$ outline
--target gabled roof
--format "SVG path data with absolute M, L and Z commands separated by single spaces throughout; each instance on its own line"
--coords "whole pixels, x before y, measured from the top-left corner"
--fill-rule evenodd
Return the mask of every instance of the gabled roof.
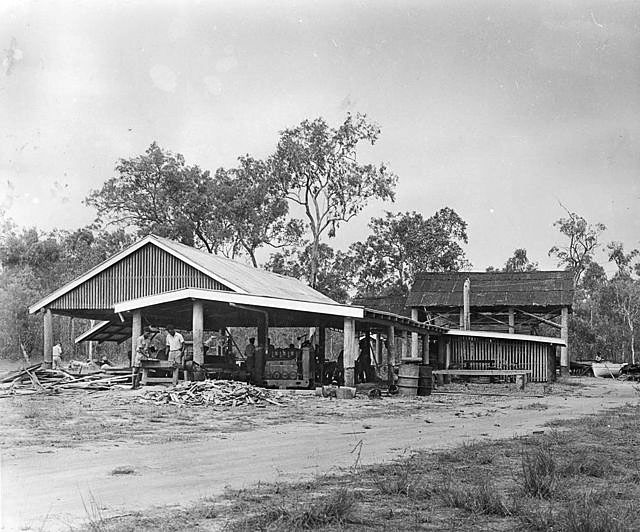
M 211 254 L 153 235 L 148 235 L 142 239 L 31 306 L 29 312 L 34 313 L 96 276 L 105 270 L 149 244 L 154 245 L 237 293 L 288 299 L 295 299 L 315 303 L 336 304 L 334 301 L 296 279 L 249 266 L 230 259 Z
M 297 279 L 250 266 L 227 258 L 212 254 L 163 238 L 155 236 L 153 238 L 162 243 L 173 252 L 176 256 L 189 259 L 193 263 L 199 265 L 202 271 L 216 275 L 217 280 L 231 288 L 236 287 L 235 291 L 255 295 L 288 299 L 295 299 L 312 302 L 321 302 L 335 304 L 336 302 Z
M 571 307 L 574 293 L 572 273 L 567 271 L 534 271 L 532 272 L 470 272 L 424 273 L 418 274 L 407 299 L 407 305 L 411 307 L 440 308 L 458 308 L 463 306 L 463 287 L 465 279 L 469 278 L 471 283 L 470 296 L 470 307 Z

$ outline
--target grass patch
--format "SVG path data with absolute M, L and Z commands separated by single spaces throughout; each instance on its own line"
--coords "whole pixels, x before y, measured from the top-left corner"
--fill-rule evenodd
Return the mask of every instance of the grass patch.
M 437 493 L 442 499 L 446 505 L 465 510 L 475 515 L 483 514 L 487 515 L 506 516 L 512 515 L 507 503 L 495 486 L 490 481 L 486 481 L 470 486 L 457 484 L 450 479 L 448 479 L 441 488 L 437 489 Z
M 290 503 L 284 497 L 280 504 L 266 508 L 254 514 L 230 524 L 228 529 L 235 531 L 262 530 L 314 530 L 330 525 L 343 525 L 350 521 L 357 497 L 354 492 L 342 487 L 334 493 L 323 496 L 318 500 L 309 504 L 297 501 Z
M 636 451 L 640 444 L 640 407 L 630 405 L 617 411 L 554 425 L 558 430 L 500 441 L 470 442 L 454 449 L 438 452 L 421 451 L 391 463 L 352 468 L 340 474 L 321 476 L 302 483 L 262 484 L 248 489 L 231 491 L 216 500 L 201 501 L 186 509 L 167 508 L 122 518 L 117 521 L 100 520 L 84 530 L 127 531 L 220 530 L 241 531 L 268 530 L 371 531 L 414 530 L 499 531 L 616 532 L 640 530 L 640 516 L 634 507 L 640 496 L 640 467 Z

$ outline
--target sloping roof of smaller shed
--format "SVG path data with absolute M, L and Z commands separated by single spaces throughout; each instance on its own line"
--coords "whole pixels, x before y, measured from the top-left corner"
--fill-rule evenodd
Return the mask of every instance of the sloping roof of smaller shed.
M 418 274 L 407 299 L 407 306 L 412 307 L 441 308 L 458 308 L 463 306 L 463 286 L 468 277 L 471 283 L 470 298 L 470 307 L 556 307 L 571 306 L 574 292 L 572 273 L 567 271 L 535 271 L 533 272 L 470 272 L 426 273 Z
M 406 295 L 399 295 L 397 296 L 375 296 L 359 297 L 354 299 L 353 304 L 356 305 L 363 306 L 369 309 L 379 310 L 385 312 L 406 317 L 411 317 L 411 307 L 406 305 L 407 297 Z

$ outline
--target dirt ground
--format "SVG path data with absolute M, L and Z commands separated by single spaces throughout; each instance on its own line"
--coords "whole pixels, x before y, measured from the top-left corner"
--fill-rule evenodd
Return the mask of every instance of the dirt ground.
M 417 449 L 444 449 L 467 442 L 510 437 L 546 430 L 544 425 L 553 420 L 574 418 L 638 401 L 637 387 L 627 382 L 590 379 L 573 379 L 557 385 L 529 385 L 524 393 L 512 385 L 451 385 L 428 397 L 411 399 L 394 397 L 376 400 L 363 397 L 340 401 L 318 398 L 307 392 L 290 392 L 283 397 L 286 407 L 184 408 L 140 402 L 136 398 L 138 393 L 122 388 L 100 393 L 71 392 L 52 397 L 30 396 L 0 399 L 1 461 L 2 530 L 67 530 L 88 519 L 96 512 L 105 517 L 157 506 L 190 504 L 202 497 L 219 496 L 227 487 L 241 488 L 260 482 L 295 481 L 361 464 L 374 464 L 396 458 Z

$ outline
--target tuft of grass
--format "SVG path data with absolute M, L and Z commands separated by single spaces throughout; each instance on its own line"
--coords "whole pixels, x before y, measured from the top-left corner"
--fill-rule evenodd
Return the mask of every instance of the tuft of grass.
M 536 446 L 533 450 L 529 451 L 522 450 L 521 457 L 522 485 L 523 490 L 526 494 L 541 498 L 549 498 L 554 494 L 558 481 L 558 467 L 554 458 L 551 447 L 544 443 Z
M 560 473 L 564 476 L 584 475 L 596 478 L 604 478 L 610 474 L 614 468 L 610 460 L 602 453 L 599 454 L 595 453 L 589 453 L 575 457 L 568 462 L 563 468 L 562 466 Z
M 315 529 L 327 526 L 340 526 L 345 524 L 349 521 L 356 503 L 356 496 L 353 491 L 343 487 L 309 505 L 300 504 L 288 505 L 284 501 L 261 512 L 230 524 L 230 530 L 286 530 L 290 531 Z
M 386 495 L 398 496 L 399 495 L 416 498 L 428 498 L 430 495 L 430 490 L 420 483 L 420 477 L 421 469 L 412 457 L 401 461 L 378 467 L 370 471 L 371 476 L 373 483 L 381 494 Z
M 558 517 L 558 526 L 553 528 L 568 532 L 629 532 L 635 529 L 633 522 L 633 517 L 629 509 L 621 514 L 618 509 L 615 513 L 609 510 L 606 504 L 599 504 L 597 498 L 591 493 L 586 493 L 576 501 L 572 501 L 566 508 L 563 514 Z
M 131 475 L 136 473 L 136 471 L 134 467 L 129 465 L 124 465 L 126 466 L 118 466 L 112 470 L 110 474 L 113 475 Z
M 454 484 L 449 477 L 437 491 L 445 504 L 452 507 L 463 509 L 473 514 L 494 515 L 504 517 L 511 515 L 510 508 L 494 485 L 488 481 L 469 486 L 463 486 Z

